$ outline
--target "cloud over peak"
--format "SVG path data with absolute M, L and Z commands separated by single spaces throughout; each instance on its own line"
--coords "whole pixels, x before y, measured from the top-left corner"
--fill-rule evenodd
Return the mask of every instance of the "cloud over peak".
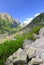
M 39 13 L 38 13 L 33 16 L 35 17 L 39 15 L 41 14 Z
M 24 25 L 25 23 L 26 25 L 30 23 L 33 18 L 28 18 L 24 21 Z
M 33 18 L 41 14 L 39 13 L 38 13 L 34 15 L 32 19 L 32 17 L 30 18 L 26 18 L 26 19 L 23 24 L 26 26 L 27 25 L 31 22 Z

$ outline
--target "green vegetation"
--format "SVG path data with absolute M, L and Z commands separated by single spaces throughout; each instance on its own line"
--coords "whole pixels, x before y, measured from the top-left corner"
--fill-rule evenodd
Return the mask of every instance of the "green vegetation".
M 3 42 L 2 44 L 0 44 L 0 65 L 4 65 L 4 64 L 7 58 L 12 54 L 17 51 L 17 49 L 21 47 L 22 48 L 22 46 L 25 39 L 30 39 L 34 41 L 36 39 L 33 37 L 33 33 L 39 34 L 39 30 L 40 30 L 40 28 L 44 27 L 44 13 L 41 14 L 33 19 L 32 22 L 28 26 L 23 29 L 24 31 L 26 28 L 30 28 L 32 30 L 25 34 L 25 32 L 23 33 L 23 35 L 16 35 L 16 40 L 10 40 L 10 41 Z M 12 17 L 9 16 L 7 19 L 7 15 L 4 17 L 4 19 L 0 18 L 0 32 L 1 34 L 6 32 L 9 32 L 9 34 L 12 34 L 15 33 L 17 31 L 17 32 L 22 29 L 19 27 L 18 21 L 16 22 L 12 19 Z M 11 20 L 8 20 L 8 18 Z M 17 24 L 18 24 L 18 27 L 17 27 Z M 10 17 L 10 18 L 9 17 Z M 17 23 L 17 24 L 16 24 Z
M 24 39 L 19 36 L 15 41 L 7 41 L 2 44 L 0 44 L 0 65 L 4 65 L 4 61 L 5 61 L 7 57 L 17 50 L 18 48 L 22 47 L 22 43 L 24 42 Z
M 35 40 L 33 36 L 33 33 L 37 33 L 38 35 L 38 31 L 39 31 L 41 27 L 42 27 L 44 26 L 39 26 L 34 28 L 33 29 L 33 30 L 29 32 L 29 33 L 22 36 L 18 35 L 16 36 L 16 40 L 12 41 L 11 39 L 11 41 L 7 41 L 2 44 L 0 44 L 0 65 L 4 65 L 6 58 L 16 51 L 17 51 L 18 48 L 22 47 L 22 45 L 25 39 L 30 39 Z
M 40 28 L 44 27 L 44 26 L 37 26 L 33 28 L 32 31 L 29 32 L 26 36 L 26 38 L 31 39 L 34 41 L 36 39 L 33 37 L 33 33 L 39 34 L 39 32 Z
M 26 29 L 28 27 L 31 28 L 42 25 L 43 27 L 44 25 L 44 12 L 42 13 L 36 17 L 32 19 L 34 20 L 30 21 L 32 22 L 28 24 L 26 28 L 25 26 Z
M 10 15 L 6 13 L 2 13 L 2 15 L 0 15 L 0 34 L 3 34 L 7 32 L 10 34 L 14 33 L 20 30 L 20 24 L 18 20 L 13 19 Z M 0 12 L 0 14 L 1 14 L 1 13 Z M 2 18 L 2 16 L 3 16 L 3 17 Z

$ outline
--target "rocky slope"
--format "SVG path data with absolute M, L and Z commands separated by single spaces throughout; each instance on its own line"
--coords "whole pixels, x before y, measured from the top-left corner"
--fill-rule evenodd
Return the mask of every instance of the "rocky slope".
M 44 35 L 44 28 L 40 29 L 40 31 L 39 31 L 39 38 L 34 41 L 31 40 L 27 40 L 23 43 L 23 49 L 20 48 L 14 53 L 12 55 L 7 58 L 5 65 L 44 65 L 44 36 L 43 36 Z M 40 32 L 43 31 L 43 33 Z M 40 36 L 41 35 L 41 37 Z M 41 38 L 42 37 L 42 38 Z
M 19 28 L 20 26 L 20 25 L 19 21 L 13 18 L 12 17 L 12 16 L 7 13 L 0 13 L 0 33 L 4 33 L 9 32 L 9 33 L 12 32 L 10 33 L 16 32 L 15 28 Z

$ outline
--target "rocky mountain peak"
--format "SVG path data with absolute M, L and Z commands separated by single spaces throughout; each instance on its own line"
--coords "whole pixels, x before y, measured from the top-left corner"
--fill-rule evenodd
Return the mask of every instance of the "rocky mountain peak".
M 8 17 L 8 18 L 11 17 L 8 13 L 0 13 L 0 16 L 1 18 Z

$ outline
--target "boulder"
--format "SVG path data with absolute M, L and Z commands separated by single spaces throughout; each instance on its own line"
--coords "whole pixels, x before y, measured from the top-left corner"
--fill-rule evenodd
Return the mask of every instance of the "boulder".
M 28 49 L 28 46 L 34 41 L 26 39 L 23 44 L 23 49 L 26 49 L 24 50 Z
M 11 55 L 6 59 L 12 61 L 13 60 L 13 56 Z
M 26 64 L 27 62 L 27 56 L 25 51 L 20 48 L 19 48 L 17 52 L 13 54 L 13 59 L 12 63 L 17 64 L 15 63 L 20 64 L 20 63 L 23 64 L 21 63 Z
M 39 37 L 42 38 L 44 37 L 44 27 L 40 29 L 39 33 Z
M 26 52 L 27 55 L 29 59 L 30 59 L 36 56 L 36 49 L 32 47 L 30 47 Z
M 33 42 L 32 41 L 32 45 L 31 43 L 29 47 L 32 47 L 40 49 L 44 49 L 44 38 L 39 38 L 41 39 L 38 39 Z
M 38 58 L 32 58 L 31 63 L 31 65 L 38 65 L 42 63 L 43 63 L 42 59 Z
M 30 47 L 26 52 L 27 55 L 29 59 L 32 58 L 36 57 L 37 58 L 41 58 L 44 62 L 44 49 L 40 49 L 32 47 Z
M 33 37 L 36 39 L 40 38 L 39 37 L 39 35 L 34 33 L 33 32 Z
M 25 47 L 24 51 L 25 50 L 29 49 L 31 47 L 40 49 L 44 49 L 44 38 L 39 38 L 41 39 L 37 39 L 31 43 L 27 45 L 24 45 L 24 49 Z
M 42 57 L 43 55 L 42 54 L 44 53 L 44 49 L 40 49 L 36 48 L 36 57 L 38 58 L 44 58 L 44 57 Z
M 44 59 L 44 38 L 42 38 L 35 40 L 29 47 L 29 48 L 32 47 L 36 49 L 36 57 L 39 57 L 37 58 L 42 57 L 40 58 Z
M 6 61 L 5 65 L 17 65 L 20 64 L 18 65 L 22 64 L 26 65 L 27 63 L 27 56 L 25 51 L 20 48 L 16 51 L 18 52 L 13 53 L 12 55 L 7 58 L 7 63 Z

